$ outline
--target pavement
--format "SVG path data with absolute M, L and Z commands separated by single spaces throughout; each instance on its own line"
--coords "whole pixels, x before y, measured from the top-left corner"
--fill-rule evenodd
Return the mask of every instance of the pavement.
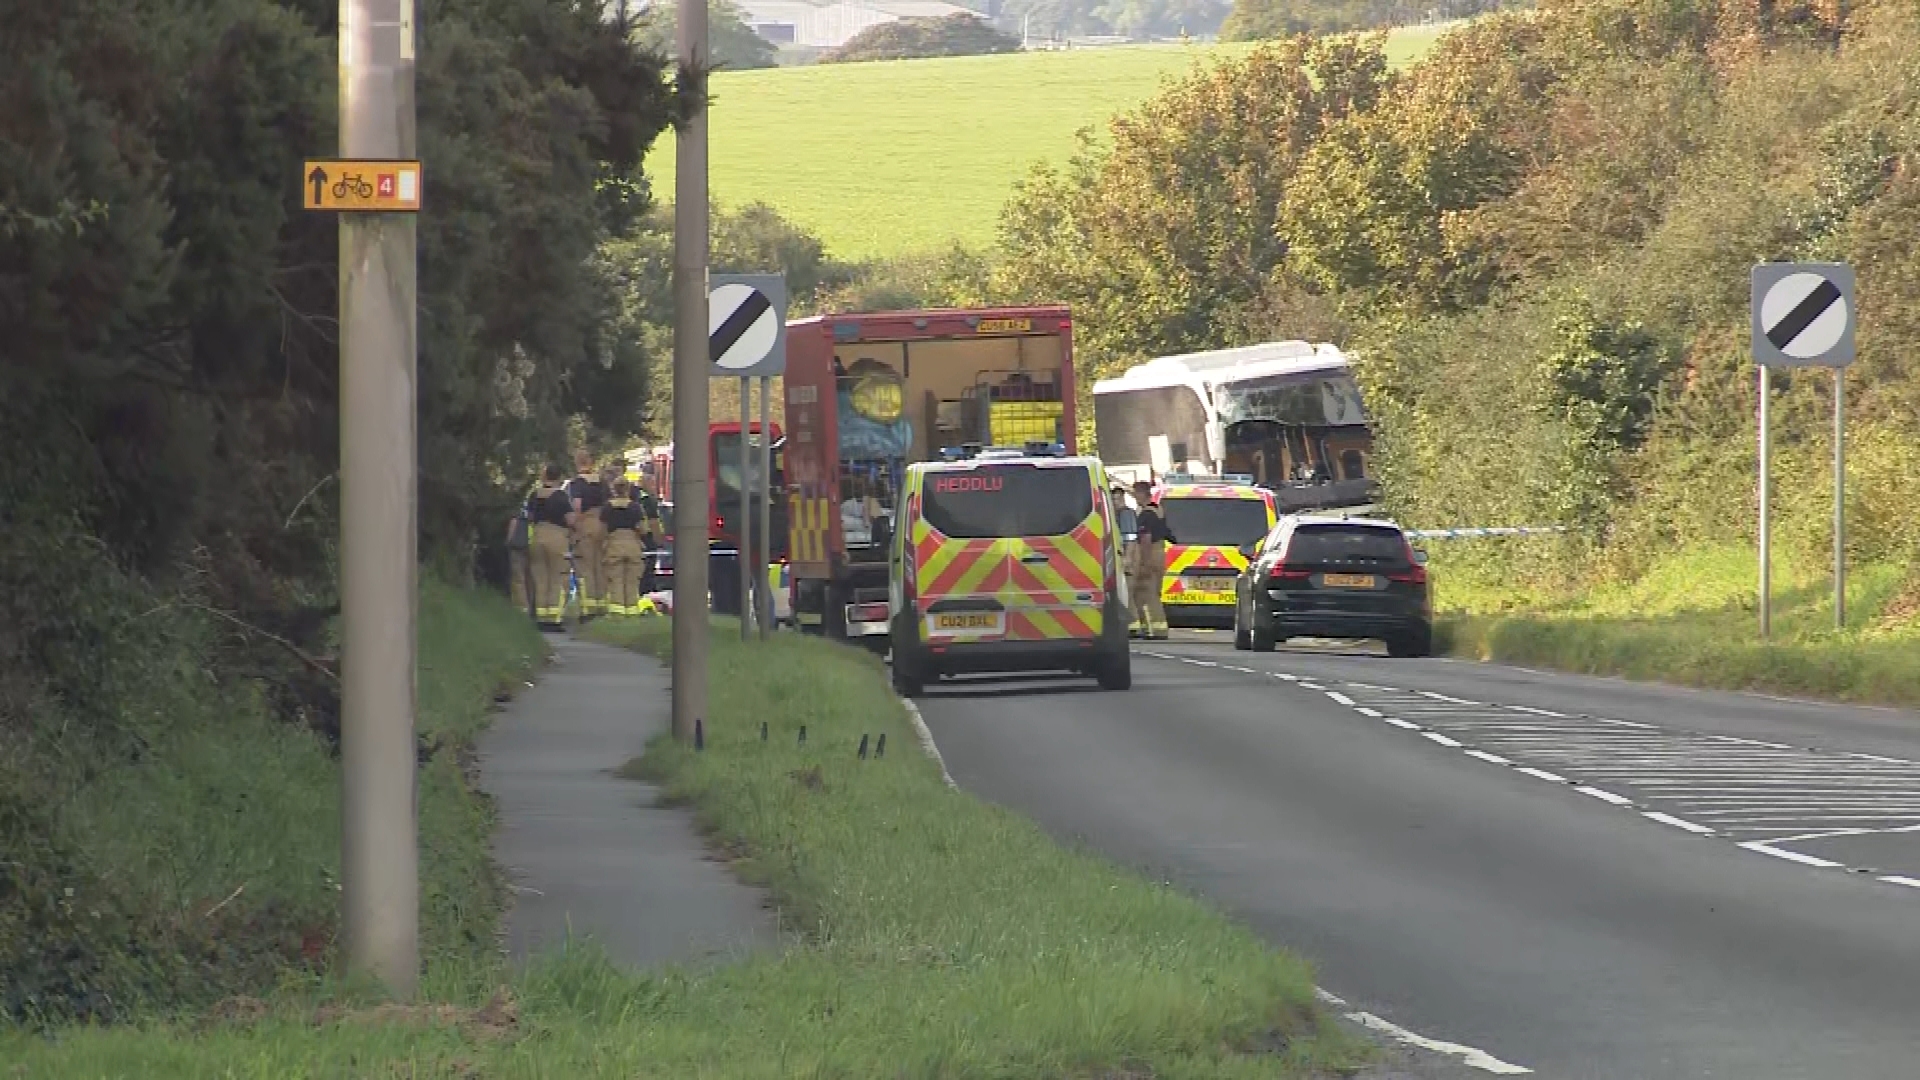
M 507 950 L 516 962 L 561 947 L 570 935 L 595 939 L 615 962 L 636 969 L 701 966 L 777 945 L 779 932 L 762 893 L 738 881 L 704 846 L 688 809 L 661 806 L 654 786 L 615 775 L 615 770 L 641 754 L 649 738 L 670 728 L 670 683 L 668 670 L 652 658 L 567 637 L 552 637 L 553 661 L 533 685 L 504 707 L 480 743 L 481 785 L 495 799 L 498 821 L 493 854 L 507 874 L 514 897 L 506 921 Z
M 1920 714 L 1704 692 L 1455 661 L 1389 659 L 1368 648 L 1235 652 L 1229 634 L 1176 632 L 1172 641 L 1135 644 L 1133 691 L 1103 694 L 1085 680 L 977 677 L 932 684 L 917 703 L 957 783 L 1027 814 L 1052 832 L 1202 895 L 1272 940 L 1307 955 L 1340 1011 L 1411 1055 L 1407 1075 L 1531 1075 L 1569 1080 L 1913 1080 L 1920 1067 Z

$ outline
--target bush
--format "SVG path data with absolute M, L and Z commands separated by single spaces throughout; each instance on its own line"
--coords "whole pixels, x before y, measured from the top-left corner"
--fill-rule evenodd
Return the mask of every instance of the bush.
M 1020 50 L 1020 41 L 996 29 L 975 14 L 957 13 L 941 17 L 906 17 L 868 27 L 820 58 L 820 63 L 835 63 L 1008 53 Z

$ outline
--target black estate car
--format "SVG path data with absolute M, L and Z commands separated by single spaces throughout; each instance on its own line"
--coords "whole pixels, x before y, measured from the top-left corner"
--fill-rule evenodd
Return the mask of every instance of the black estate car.
M 1432 618 L 1425 554 L 1414 550 L 1406 533 L 1392 521 L 1300 515 L 1282 518 L 1264 538 L 1240 549 L 1250 562 L 1236 580 L 1235 648 L 1268 651 L 1291 636 L 1384 640 L 1390 655 L 1402 657 L 1430 655 Z

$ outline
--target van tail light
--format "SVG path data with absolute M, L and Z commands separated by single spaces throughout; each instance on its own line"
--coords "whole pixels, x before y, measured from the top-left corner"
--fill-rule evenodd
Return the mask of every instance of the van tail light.
M 1419 585 L 1427 584 L 1427 572 L 1425 566 L 1415 561 L 1414 554 L 1411 544 L 1403 539 L 1406 559 L 1409 565 L 1407 570 L 1386 575 L 1390 581 Z

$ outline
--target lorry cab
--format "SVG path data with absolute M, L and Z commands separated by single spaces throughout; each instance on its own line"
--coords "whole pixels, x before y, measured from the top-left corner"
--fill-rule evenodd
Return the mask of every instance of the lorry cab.
M 928 679 L 956 673 L 1064 670 L 1095 677 L 1105 689 L 1129 688 L 1128 620 L 1121 547 L 1103 467 L 1097 458 L 1069 456 L 1059 445 L 967 450 L 951 453 L 948 460 L 913 464 L 906 468 L 899 521 L 889 553 L 889 633 L 894 683 L 903 695 L 917 694 Z
M 1167 549 L 1167 562 L 1161 597 L 1169 625 L 1188 627 L 1232 626 L 1236 579 L 1249 562 L 1239 548 L 1268 534 L 1279 518 L 1274 492 L 1256 485 L 1251 475 L 1204 476 L 1188 474 L 1168 474 L 1155 490 L 1155 498 L 1173 539 Z

